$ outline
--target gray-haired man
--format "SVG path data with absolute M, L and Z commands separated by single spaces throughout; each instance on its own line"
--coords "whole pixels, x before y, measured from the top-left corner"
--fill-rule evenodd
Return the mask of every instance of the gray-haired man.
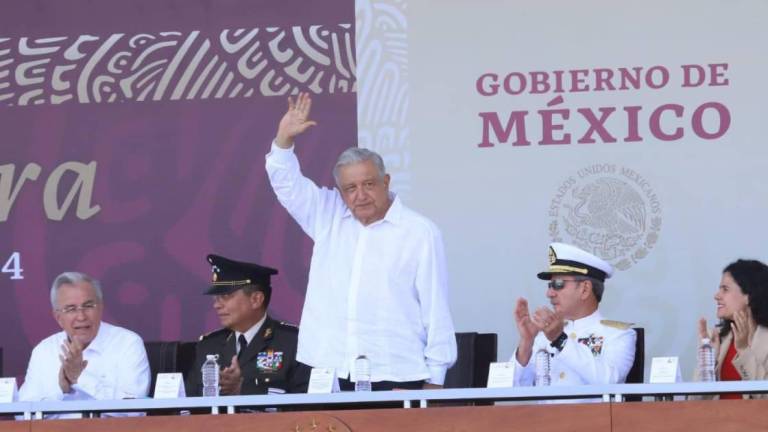
M 389 190 L 390 178 L 379 155 L 372 151 L 353 147 L 343 152 L 333 170 L 337 189 L 321 188 L 302 175 L 293 148 L 294 138 L 316 124 L 308 119 L 312 99 L 304 92 L 295 101 L 289 97 L 289 108 L 281 120 L 270 152 L 266 157 L 266 166 L 272 187 L 281 203 L 315 243 L 299 335 L 297 360 L 313 367 L 335 368 L 342 389 L 348 389 L 357 378 L 353 362 L 359 354 L 370 358 L 373 389 L 438 387 L 443 384 L 446 372 L 456 359 L 456 343 L 448 302 L 444 249 L 440 232 L 431 221 L 407 208 Z
M 142 339 L 135 333 L 102 321 L 103 305 L 103 295 L 98 281 L 82 273 L 66 272 L 58 276 L 53 283 L 50 294 L 54 318 L 63 330 L 41 341 L 32 352 L 24 383 L 20 390 L 19 399 L 23 401 L 142 398 L 148 394 L 150 382 L 150 370 Z

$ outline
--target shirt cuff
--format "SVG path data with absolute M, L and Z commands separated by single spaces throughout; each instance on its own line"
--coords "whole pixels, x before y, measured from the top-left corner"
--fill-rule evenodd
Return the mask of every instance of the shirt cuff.
M 286 149 L 279 147 L 273 139 L 271 146 L 270 153 L 266 156 L 270 161 L 275 162 L 279 164 L 285 164 L 289 162 L 294 156 L 294 145 Z
M 427 381 L 428 383 L 442 386 L 444 384 L 445 378 L 447 371 L 447 367 L 443 366 L 435 365 L 428 366 L 430 377 Z
M 78 378 L 78 382 L 76 384 L 72 384 L 71 387 L 74 391 L 74 395 L 68 394 L 71 399 L 90 399 L 94 398 L 99 383 L 97 378 L 89 375 L 83 371 Z M 66 394 L 64 398 L 68 398 Z

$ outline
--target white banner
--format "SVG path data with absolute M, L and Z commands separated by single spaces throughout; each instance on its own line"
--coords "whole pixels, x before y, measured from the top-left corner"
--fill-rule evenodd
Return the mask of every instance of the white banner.
M 434 220 L 443 231 L 448 254 L 453 313 L 458 331 L 484 331 L 500 333 L 499 360 L 509 359 L 518 341 L 512 311 L 516 297 L 527 297 L 533 306 L 546 304 L 545 285 L 534 276 L 547 265 L 547 244 L 555 240 L 576 244 L 607 259 L 620 271 L 608 281 L 601 309 L 607 318 L 631 322 L 646 328 L 646 360 L 656 356 L 680 356 L 685 380 L 692 376 L 697 318 L 705 316 L 714 324 L 714 295 L 724 266 L 741 257 L 767 260 L 768 180 L 764 102 L 768 92 L 768 26 L 768 3 L 761 0 L 648 2 L 566 1 L 421 1 L 372 3 L 379 15 L 381 46 L 370 40 L 357 51 L 390 53 L 399 68 L 379 68 L 407 73 L 407 91 L 394 93 L 379 81 L 366 83 L 367 78 L 387 74 L 360 73 L 361 89 L 371 84 L 371 92 L 361 92 L 359 107 L 376 106 L 371 98 L 395 95 L 406 121 L 400 134 L 392 121 L 398 164 L 395 184 L 407 192 L 407 203 Z M 387 32 L 385 28 L 407 33 L 407 41 Z M 379 150 L 387 157 L 387 145 L 367 143 Z M 371 116 L 360 112 L 361 123 Z

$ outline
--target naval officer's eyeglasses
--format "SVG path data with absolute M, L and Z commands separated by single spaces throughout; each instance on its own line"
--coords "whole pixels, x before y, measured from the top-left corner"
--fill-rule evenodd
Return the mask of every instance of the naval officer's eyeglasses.
M 557 279 L 555 280 L 550 280 L 547 284 L 548 288 L 558 291 L 562 290 L 568 282 L 576 282 L 578 283 L 584 281 L 581 279 Z

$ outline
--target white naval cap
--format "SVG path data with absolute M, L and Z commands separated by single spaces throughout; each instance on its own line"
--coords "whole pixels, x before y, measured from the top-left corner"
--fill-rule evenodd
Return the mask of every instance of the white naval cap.
M 613 269 L 611 265 L 602 259 L 575 246 L 563 243 L 551 243 L 549 247 L 549 267 L 546 271 L 538 273 L 538 279 L 549 280 L 554 275 L 565 274 L 587 276 L 602 281 L 611 277 L 613 273 Z

